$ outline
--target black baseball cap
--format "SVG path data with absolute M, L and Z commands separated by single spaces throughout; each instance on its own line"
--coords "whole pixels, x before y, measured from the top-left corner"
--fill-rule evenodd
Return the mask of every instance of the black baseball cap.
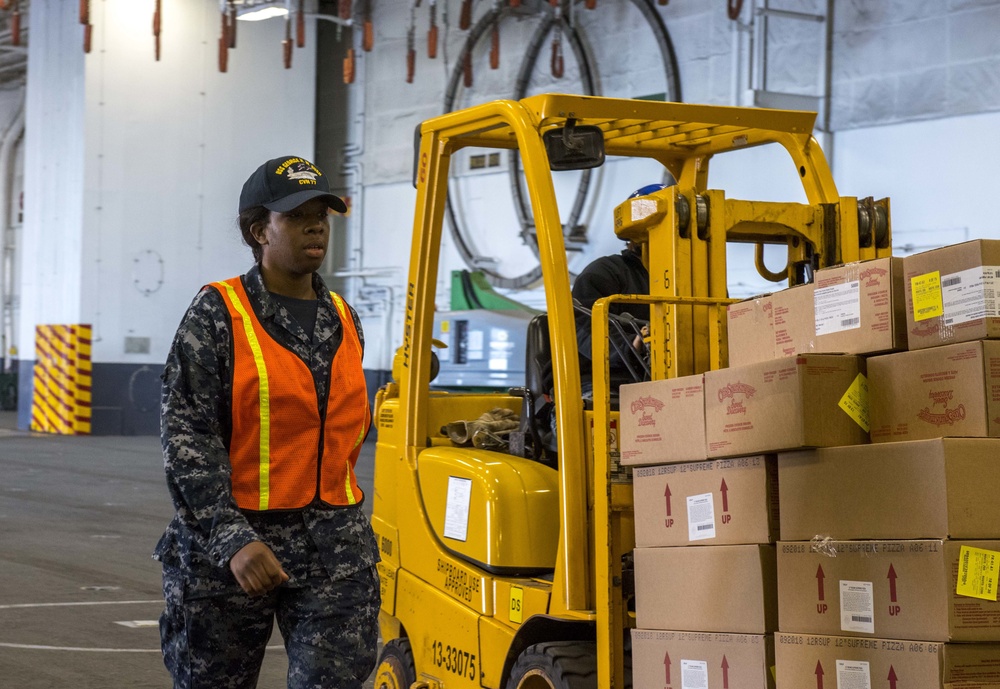
M 245 182 L 240 197 L 239 212 L 258 206 L 262 206 L 273 212 L 287 212 L 314 198 L 324 198 L 333 210 L 344 214 L 348 209 L 343 200 L 330 192 L 329 180 L 314 164 L 303 158 L 295 156 L 284 156 L 270 160 L 259 167 Z

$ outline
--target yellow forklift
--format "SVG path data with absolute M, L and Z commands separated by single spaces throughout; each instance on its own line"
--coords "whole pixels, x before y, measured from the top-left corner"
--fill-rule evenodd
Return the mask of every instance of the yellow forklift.
M 630 686 L 629 629 L 634 626 L 632 591 L 633 507 L 630 474 L 617 464 L 617 412 L 608 376 L 609 305 L 615 301 L 650 304 L 649 365 L 652 380 L 687 375 L 726 366 L 727 242 L 754 243 L 757 271 L 772 281 L 807 282 L 817 268 L 891 255 L 889 201 L 839 196 L 823 153 L 812 135 L 815 113 L 547 94 L 516 101 L 495 101 L 427 120 L 421 125 L 415 163 L 416 203 L 402 345 L 395 355 L 392 381 L 378 391 L 373 524 L 381 549 L 381 653 L 374 686 L 381 688 L 619 689 Z M 528 328 L 526 386 L 501 392 L 433 391 L 435 299 L 451 157 L 467 147 L 518 150 L 534 220 L 547 308 Z M 602 298 L 593 307 L 594 403 L 583 401 L 566 245 L 551 172 L 593 168 L 612 156 L 654 159 L 673 175 L 678 184 L 624 202 L 614 210 L 614 233 L 641 245 L 650 276 L 650 295 Z M 735 200 L 707 187 L 710 161 L 715 155 L 767 144 L 783 146 L 805 191 L 806 203 Z M 458 445 L 448 433 L 450 423 L 475 420 L 500 409 L 519 416 L 518 446 Z M 773 272 L 764 263 L 765 244 L 787 248 L 787 265 Z M 553 424 L 540 430 L 536 408 L 543 399 L 552 401 Z

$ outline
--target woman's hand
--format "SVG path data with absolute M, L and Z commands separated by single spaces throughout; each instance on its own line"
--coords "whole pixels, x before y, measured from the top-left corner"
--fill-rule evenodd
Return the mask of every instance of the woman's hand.
M 248 544 L 238 551 L 230 560 L 230 568 L 239 584 L 247 594 L 253 597 L 262 596 L 276 588 L 289 579 L 289 577 L 269 547 L 261 542 L 255 541 Z

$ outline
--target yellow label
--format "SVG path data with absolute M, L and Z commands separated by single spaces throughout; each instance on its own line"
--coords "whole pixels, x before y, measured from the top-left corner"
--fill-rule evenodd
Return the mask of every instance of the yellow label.
M 520 624 L 522 622 L 523 608 L 523 588 L 511 586 L 510 590 L 509 621 Z
M 868 382 L 866 377 L 859 373 L 839 402 L 839 406 L 867 433 L 870 429 L 868 393 Z
M 997 590 L 998 576 L 1000 569 L 1000 552 L 965 546 L 961 546 L 959 560 L 958 580 L 956 591 L 958 595 L 984 599 L 994 601 L 998 600 Z
M 913 317 L 916 322 L 943 315 L 943 303 L 939 270 L 911 278 L 910 282 L 913 308 Z
M 448 333 L 450 330 L 450 321 L 444 320 L 440 323 L 441 332 L 444 333 Z

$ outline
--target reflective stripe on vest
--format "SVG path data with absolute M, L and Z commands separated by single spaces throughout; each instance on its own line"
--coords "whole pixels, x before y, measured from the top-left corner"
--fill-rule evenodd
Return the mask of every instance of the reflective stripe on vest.
M 363 498 L 353 470 L 370 423 L 370 412 L 361 361 L 362 349 L 352 316 L 340 296 L 330 292 L 342 324 L 343 338 L 332 363 L 325 417 L 321 421 L 312 371 L 297 355 L 274 340 L 260 324 L 239 277 L 211 284 L 222 295 L 230 314 L 233 333 L 232 434 L 229 446 L 234 498 L 239 508 L 257 510 L 302 508 L 317 498 L 330 505 L 355 505 Z

